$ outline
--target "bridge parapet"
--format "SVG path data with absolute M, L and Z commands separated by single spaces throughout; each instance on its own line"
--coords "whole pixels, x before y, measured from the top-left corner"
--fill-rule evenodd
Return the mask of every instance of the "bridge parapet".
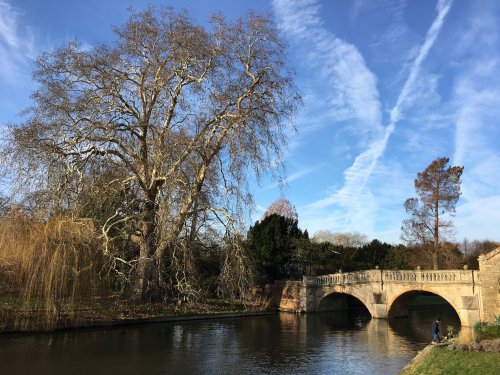
M 418 270 L 414 271 L 410 270 L 369 270 L 365 271 L 342 273 L 338 273 L 320 276 L 303 276 L 303 286 L 328 286 L 352 284 L 360 284 L 377 282 L 392 283 L 410 283 L 463 284 L 473 284 L 477 283 L 478 277 L 477 278 L 478 271 L 456 270 Z
M 455 270 L 429 270 L 421 271 L 423 270 L 411 271 L 391 271 L 387 270 L 383 272 L 383 282 L 396 282 L 400 283 L 404 282 L 415 283 L 436 283 L 440 284 L 445 283 L 474 284 L 477 280 L 477 271 Z
M 466 270 L 385 270 L 378 269 L 355 272 L 337 273 L 315 277 L 309 276 L 304 276 L 300 290 L 300 298 L 299 307 L 300 311 L 322 311 L 327 308 L 339 308 L 343 297 L 334 294 L 350 295 L 362 302 L 374 318 L 383 318 L 404 316 L 408 314 L 408 306 L 415 296 L 422 293 L 431 293 L 441 296 L 453 307 L 459 316 L 463 326 L 472 326 L 480 320 L 480 314 L 485 304 L 495 315 L 496 300 L 500 301 L 498 291 L 498 266 L 495 262 L 492 267 L 493 272 Z M 490 298 L 483 301 L 483 295 L 490 292 L 492 288 Z M 327 299 L 331 294 L 333 298 Z
M 338 273 L 320 276 L 303 276 L 303 286 L 328 286 L 350 284 L 361 284 L 381 281 L 380 270 L 366 270 L 368 271 L 363 271 L 344 273 Z

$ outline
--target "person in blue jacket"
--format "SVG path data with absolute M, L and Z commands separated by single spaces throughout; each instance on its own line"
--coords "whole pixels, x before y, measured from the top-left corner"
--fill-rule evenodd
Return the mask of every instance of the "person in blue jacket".
M 439 344 L 440 342 L 441 337 L 440 334 L 439 323 L 441 319 L 438 315 L 432 325 L 433 340 L 437 343 Z

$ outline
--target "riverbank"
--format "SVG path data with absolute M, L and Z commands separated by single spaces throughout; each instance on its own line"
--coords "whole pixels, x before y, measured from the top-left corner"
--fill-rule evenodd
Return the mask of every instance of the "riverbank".
M 276 313 L 265 304 L 222 300 L 209 300 L 196 303 L 164 303 L 134 304 L 127 301 L 117 301 L 107 304 L 105 308 L 100 307 L 92 307 L 78 308 L 68 313 L 62 306 L 49 323 L 47 319 L 47 311 L 23 309 L 19 307 L 14 303 L 3 303 L 0 307 L 0 333 L 32 333 L 71 329 L 120 326 L 206 319 L 219 319 L 272 314 Z
M 417 354 L 417 355 L 408 365 L 403 368 L 399 375 L 421 375 L 419 374 L 434 375 L 442 374 L 451 375 L 455 374 L 488 375 L 496 375 L 500 373 L 500 353 L 488 352 L 474 352 L 458 350 L 447 350 L 446 347 L 438 347 L 430 345 Z

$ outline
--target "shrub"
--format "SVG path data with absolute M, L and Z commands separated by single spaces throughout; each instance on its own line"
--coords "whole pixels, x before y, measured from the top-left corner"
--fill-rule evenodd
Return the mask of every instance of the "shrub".
M 494 322 L 486 323 L 477 323 L 474 327 L 474 331 L 476 336 L 476 340 L 479 341 L 485 339 L 493 339 L 500 338 L 500 316 L 497 316 Z
M 449 338 L 453 338 L 455 333 L 455 330 L 453 326 L 449 325 L 448 327 L 447 325 L 447 337 Z

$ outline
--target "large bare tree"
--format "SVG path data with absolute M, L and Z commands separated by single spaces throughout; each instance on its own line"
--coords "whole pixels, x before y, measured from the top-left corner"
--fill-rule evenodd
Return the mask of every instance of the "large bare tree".
M 285 61 L 286 47 L 278 31 L 268 17 L 251 13 L 245 18 L 230 22 L 215 14 L 208 29 L 193 22 L 187 14 L 169 9 L 149 10 L 133 13 L 123 26 L 115 28 L 116 41 L 88 49 L 74 43 L 41 55 L 37 61 L 34 76 L 38 88 L 33 95 L 33 104 L 26 112 L 26 122 L 12 126 L 12 155 L 19 163 L 20 177 L 25 176 L 22 186 L 61 192 L 64 200 L 58 207 L 67 208 L 84 197 L 86 208 L 95 200 L 104 205 L 110 202 L 102 196 L 112 195 L 113 205 L 102 211 L 107 215 L 100 220 L 104 252 L 113 253 L 116 243 L 126 238 L 137 246 L 137 255 L 131 260 L 115 258 L 133 265 L 136 275 L 135 292 L 145 300 L 158 293 L 161 259 L 175 251 L 179 239 L 196 235 L 206 220 L 219 221 L 222 227 L 234 222 L 234 209 L 248 198 L 246 178 L 248 172 L 260 173 L 273 169 L 281 155 L 290 121 L 301 101 L 293 82 L 293 76 Z M 94 181 L 100 181 L 96 190 Z
M 364 246 L 364 245 L 368 244 L 368 240 L 367 235 L 356 232 L 333 232 L 326 230 L 320 230 L 315 232 L 312 238 L 313 242 L 320 243 L 328 242 L 334 245 L 340 246 L 351 247 L 355 247 L 359 248 Z
M 408 198 L 404 204 L 405 208 L 410 217 L 403 222 L 401 238 L 411 244 L 417 244 L 430 250 L 433 268 L 438 270 L 438 257 L 442 242 L 453 228 L 453 222 L 444 215 L 453 216 L 455 212 L 455 208 L 461 194 L 461 177 L 464 166 L 447 166 L 449 159 L 444 156 L 435 160 L 422 172 L 418 173 L 417 177 L 414 182 L 415 188 L 419 198 Z

